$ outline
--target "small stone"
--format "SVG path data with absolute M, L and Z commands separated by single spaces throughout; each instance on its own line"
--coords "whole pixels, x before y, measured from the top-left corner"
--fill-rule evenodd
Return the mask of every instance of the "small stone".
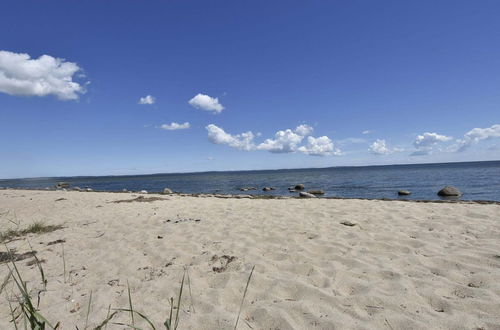
M 164 188 L 163 193 L 164 194 L 171 194 L 174 192 L 172 190 L 168 188 Z

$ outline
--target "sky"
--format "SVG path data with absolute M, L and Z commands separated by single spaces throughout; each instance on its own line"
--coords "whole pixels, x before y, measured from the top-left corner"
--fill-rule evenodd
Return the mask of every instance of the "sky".
M 89 175 L 118 175 L 225 170 L 242 170 L 492 160 L 500 160 L 500 2 L 495 0 L 469 1 L 446 0 L 392 1 L 216 1 L 148 1 L 4 0 L 0 17 L 0 178 Z

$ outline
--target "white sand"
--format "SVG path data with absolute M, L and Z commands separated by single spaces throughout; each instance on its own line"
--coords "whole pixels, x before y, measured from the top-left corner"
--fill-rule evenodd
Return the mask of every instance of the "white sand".
M 168 200 L 151 202 L 115 203 L 111 202 L 139 196 L 132 194 L 0 190 L 0 229 L 16 228 L 12 221 L 19 221 L 21 229 L 36 221 L 65 226 L 62 230 L 40 235 L 33 235 L 7 243 L 19 253 L 29 251 L 28 240 L 39 254 L 48 280 L 47 292 L 42 293 L 40 311 L 51 321 L 61 321 L 63 329 L 84 328 L 90 290 L 93 294 L 89 328 L 105 318 L 109 304 L 114 308 L 127 307 L 127 281 L 130 282 L 134 307 L 152 318 L 161 330 L 168 306 L 168 298 L 177 294 L 185 265 L 189 270 L 191 293 L 185 286 L 179 329 L 233 329 L 249 271 L 256 266 L 237 329 L 500 329 L 500 205 L 489 205 L 350 200 L 302 199 L 263 200 L 247 199 L 229 199 L 154 195 Z M 10 329 L 7 299 L 11 299 L 13 284 L 9 283 L 0 298 L 0 329 Z M 41 288 L 37 267 L 25 265 L 31 258 L 17 263 L 30 288 Z M 212 268 L 221 266 L 220 256 L 236 256 L 223 272 L 215 272 Z M 64 281 L 62 244 L 46 245 L 63 238 L 68 280 Z M 0 265 L 0 282 L 7 273 L 6 263 Z M 123 314 L 114 321 L 129 322 L 129 315 Z M 343 220 L 355 223 L 353 227 L 342 225 Z M 111 325 L 107 329 L 123 329 L 123 326 Z

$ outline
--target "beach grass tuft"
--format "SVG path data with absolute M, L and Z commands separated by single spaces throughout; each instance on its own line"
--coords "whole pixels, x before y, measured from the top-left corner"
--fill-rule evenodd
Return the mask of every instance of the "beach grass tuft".
M 28 234 L 41 234 L 55 231 L 64 228 L 60 225 L 48 225 L 41 221 L 38 221 L 33 223 L 27 227 L 23 229 L 10 229 L 4 232 L 0 232 L 0 243 L 7 242 L 13 239 L 24 236 Z

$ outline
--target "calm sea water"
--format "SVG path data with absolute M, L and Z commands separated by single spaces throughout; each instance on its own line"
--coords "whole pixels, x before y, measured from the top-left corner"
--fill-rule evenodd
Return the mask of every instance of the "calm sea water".
M 440 199 L 435 193 L 445 185 L 454 185 L 463 192 L 462 200 L 489 200 L 500 201 L 500 161 L 489 162 L 480 162 L 404 165 L 357 167 L 341 167 L 317 169 L 276 170 L 254 171 L 218 172 L 126 176 L 78 177 L 65 177 L 0 180 L 0 187 L 29 188 L 41 188 L 52 187 L 59 181 L 69 182 L 72 187 L 89 187 L 95 190 L 112 191 L 120 191 L 124 189 L 135 191 L 144 190 L 151 192 L 159 192 L 167 187 L 177 192 L 192 193 L 257 194 L 280 195 L 292 195 L 286 188 L 302 182 L 309 189 L 321 189 L 326 192 L 325 196 L 357 198 L 399 198 L 396 193 L 401 189 L 410 190 L 412 195 L 403 197 L 410 199 Z M 239 191 L 240 187 L 257 187 L 256 191 Z M 275 191 L 263 192 L 262 187 L 275 187 Z

